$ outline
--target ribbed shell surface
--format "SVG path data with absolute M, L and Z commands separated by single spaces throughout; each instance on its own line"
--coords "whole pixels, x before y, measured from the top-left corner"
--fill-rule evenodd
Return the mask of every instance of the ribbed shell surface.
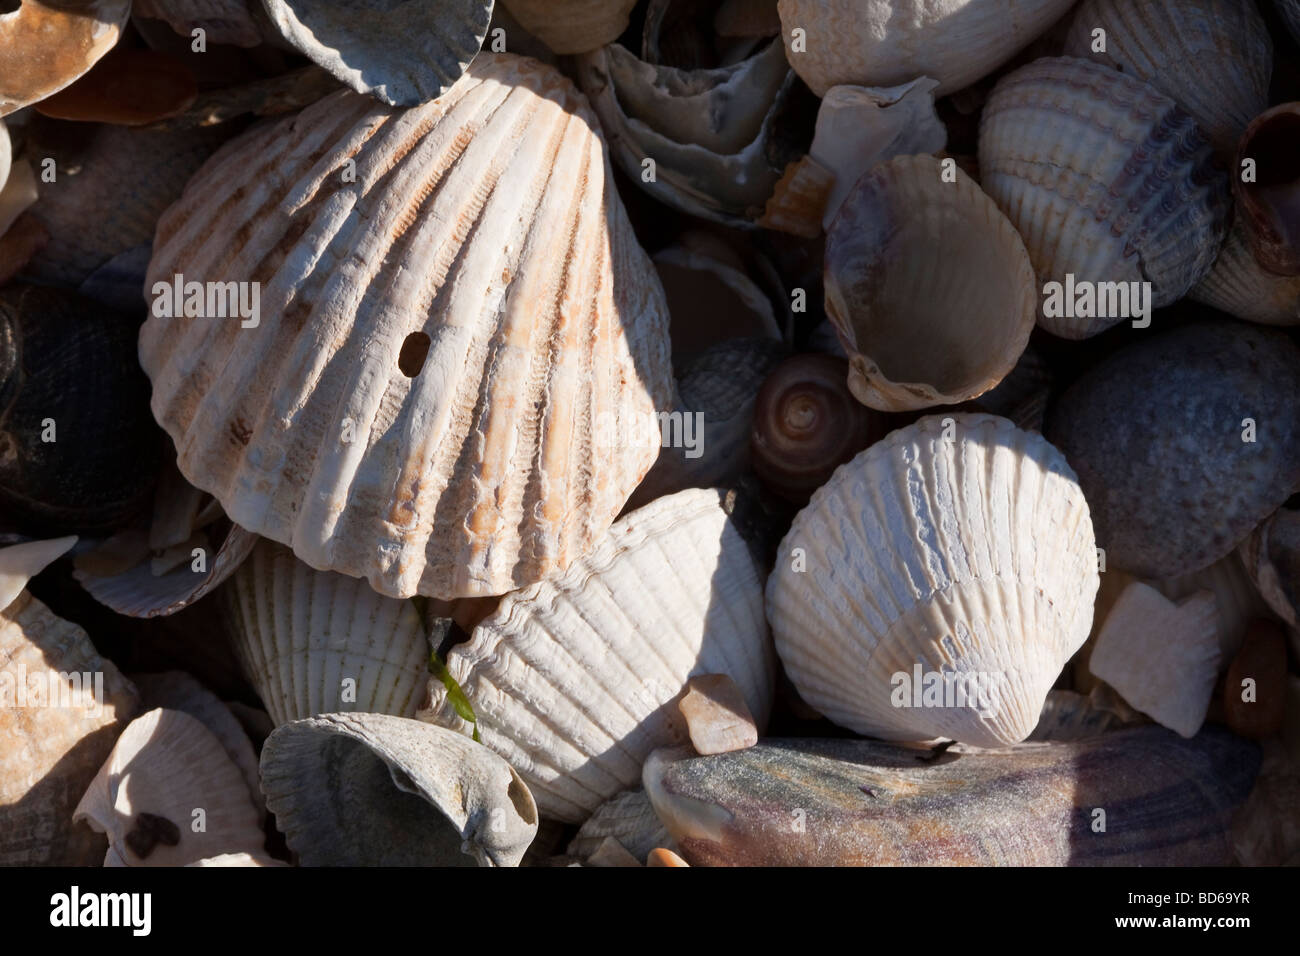
M 1190 116 L 1155 88 L 1108 67 L 1075 58 L 1042 58 L 1001 79 L 984 107 L 979 144 L 981 184 L 1021 233 L 1041 283 L 1066 281 L 1067 273 L 1087 282 L 1151 282 L 1152 306 L 1163 307 L 1182 297 L 1212 266 L 1225 232 L 1230 204 L 1226 176 L 1214 167 L 1212 147 Z M 1039 324 L 1054 334 L 1076 339 L 1094 335 L 1125 317 L 1044 317 L 1040 306 Z
M 276 726 L 325 713 L 354 711 L 413 718 L 425 691 L 430 648 L 414 603 L 381 596 L 360 579 L 311 569 L 284 547 L 263 539 L 224 588 L 232 641 L 246 676 L 252 682 Z M 344 679 L 352 679 L 355 692 L 351 700 L 344 700 Z
M 140 334 L 140 360 L 153 381 L 153 412 L 177 445 L 180 469 L 193 484 L 215 495 L 237 524 L 289 545 L 311 566 L 361 576 L 390 597 L 496 595 L 538 580 L 586 550 L 609 525 L 658 452 L 658 435 L 632 424 L 668 406 L 671 388 L 663 291 L 616 195 L 596 120 L 580 93 L 555 70 L 519 57 L 483 54 L 447 95 L 415 109 L 395 110 L 349 92 L 332 95 L 293 117 L 255 128 L 213 157 L 159 224 L 148 285 L 174 280 L 260 282 L 260 323 L 248 329 L 237 319 L 148 319 Z M 411 344 L 429 346 L 415 377 L 407 377 Z M 643 436 L 597 448 L 600 425 L 606 434 Z
M 473 707 L 483 743 L 506 759 L 528 784 L 544 817 L 580 823 L 608 798 L 638 783 L 643 759 L 656 747 L 685 741 L 675 702 L 691 675 L 725 672 L 738 684 L 758 725 L 763 728 L 770 712 L 775 662 L 763 614 L 761 575 L 747 545 L 723 509 L 718 491 L 695 489 L 662 498 L 618 521 L 593 552 L 576 562 L 561 576 L 506 597 L 495 614 L 476 628 L 472 640 L 451 650 L 446 665 Z M 432 721 L 470 732 L 448 701 L 442 684 L 432 681 Z
M 984 747 L 1022 741 L 1036 726 L 1046 695 L 1066 662 L 1088 637 L 1098 579 L 1094 539 L 1087 504 L 1063 456 L 1042 438 L 993 415 L 928 416 L 878 442 L 839 469 L 799 514 L 781 545 L 767 588 L 768 619 L 786 672 L 806 702 L 842 726 L 882 739 L 919 741 L 947 737 Z M 912 680 L 917 665 L 927 673 L 985 674 L 997 689 L 990 717 L 980 716 L 976 700 L 965 706 L 915 707 L 910 692 L 901 706 L 894 706 L 895 674 Z

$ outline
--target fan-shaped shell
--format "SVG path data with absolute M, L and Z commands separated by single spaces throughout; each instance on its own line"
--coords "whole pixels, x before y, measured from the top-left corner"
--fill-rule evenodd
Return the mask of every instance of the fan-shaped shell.
M 1189 297 L 1244 320 L 1263 324 L 1285 326 L 1300 325 L 1300 275 L 1290 276 L 1277 275 L 1264 269 L 1256 258 L 1249 240 L 1243 212 L 1239 210 L 1222 249 L 1210 273 L 1189 292 Z
M 1151 307 L 1162 307 L 1180 298 L 1210 270 L 1226 230 L 1229 202 L 1226 175 L 1214 166 L 1213 150 L 1192 119 L 1169 98 L 1138 79 L 1096 63 L 1070 58 L 1045 58 L 1034 62 L 1001 79 L 986 103 L 981 122 L 979 149 L 981 185 L 1021 233 L 1041 284 L 1073 280 L 1094 283 L 1151 282 Z M 1068 338 L 1085 338 L 1130 317 L 1122 315 L 1046 315 L 1040 303 L 1039 324 L 1049 331 Z
M 413 110 L 392 110 L 343 91 L 296 115 L 253 130 L 212 158 L 160 223 L 148 281 L 260 281 L 260 322 L 253 328 L 234 318 L 149 318 L 140 334 L 140 359 L 153 381 L 153 410 L 178 447 L 180 470 L 193 484 L 215 495 L 238 525 L 287 544 L 310 566 L 366 577 L 384 595 L 453 597 L 505 593 L 565 566 L 603 533 L 658 454 L 659 436 L 641 425 L 668 405 L 671 387 L 663 292 L 615 194 L 596 121 L 579 93 L 557 71 L 517 56 L 483 54 L 447 95 Z
M 53 0 L 23 0 L 13 9 L 8 9 L 0 18 L 0 117 L 37 102 L 69 85 L 86 72 L 117 43 L 130 12 L 131 0 L 81 0 L 75 3 Z
M 586 859 L 596 852 L 605 839 L 612 837 L 637 860 L 643 860 L 654 848 L 670 844 L 671 838 L 657 816 L 644 789 L 639 788 L 618 794 L 604 802 L 581 826 L 567 847 L 567 853 L 580 859 Z
M 505 757 L 528 783 L 544 816 L 580 823 L 606 799 L 637 783 L 643 758 L 656 747 L 686 739 L 675 700 L 692 674 L 723 673 L 734 678 L 759 726 L 765 726 L 771 703 L 775 664 L 763 618 L 761 573 L 748 547 L 722 507 L 720 492 L 692 489 L 659 500 L 619 520 L 595 549 L 558 577 L 505 597 L 496 613 L 476 628 L 472 640 L 449 651 L 446 668 L 469 700 L 483 744 Z M 469 732 L 440 682 L 433 680 L 430 719 Z
M 824 271 L 827 314 L 840 335 L 850 359 L 849 388 L 860 402 L 882 411 L 905 411 L 964 401 L 990 390 L 1010 371 L 1025 348 L 1036 317 L 1037 283 L 1024 243 L 1008 219 L 970 177 L 958 169 L 955 183 L 945 182 L 939 159 L 923 155 L 898 157 L 878 165 L 861 177 L 845 199 L 828 231 Z
M 953 92 L 985 76 L 1039 36 L 1070 8 L 1072 0 L 833 0 L 779 0 L 783 40 L 791 66 L 819 97 L 834 85 L 889 86 L 905 83 L 923 75 L 939 80 L 936 97 Z
M 806 702 L 842 726 L 883 739 L 917 741 L 946 737 L 983 747 L 1023 740 L 1036 726 L 1046 695 L 1066 662 L 1087 638 L 1099 579 L 1088 506 L 1064 457 L 1041 437 L 994 416 L 961 414 L 928 417 L 883 439 L 840 468 L 797 517 L 782 544 L 767 589 L 768 616 L 786 672 Z M 954 674 L 951 691 L 934 701 L 923 696 L 917 681 L 930 685 L 942 673 Z
M 1230 155 L 1247 124 L 1268 106 L 1268 91 L 1273 62 L 1273 48 L 1265 22 L 1253 2 L 1238 0 L 1085 0 L 1076 7 L 1063 53 L 1110 65 L 1155 87 L 1188 112 L 1218 149 Z M 1094 30 L 1105 30 L 1105 51 L 1094 52 Z
M 617 39 L 627 27 L 631 10 L 636 4 L 636 0 L 502 0 L 506 8 L 523 27 L 540 39 L 557 54 L 579 54 L 595 50 Z
M 413 717 L 424 695 L 430 655 L 430 645 L 414 603 L 381 596 L 362 580 L 335 573 L 315 571 L 295 558 L 287 548 L 263 538 L 223 590 L 234 647 L 242 667 L 276 725 L 325 713 L 352 711 Z
M 267 802 L 290 846 L 307 866 L 457 866 L 516 866 L 537 832 L 537 811 L 527 788 L 510 766 L 489 750 L 452 731 L 413 720 L 377 714 L 330 714 L 289 723 L 277 729 L 268 739 L 262 753 L 262 779 Z
M 491 18 L 493 0 L 262 0 L 263 7 L 282 36 L 303 54 L 357 92 L 369 94 L 390 105 L 413 106 L 437 98 L 458 80 L 480 49 Z

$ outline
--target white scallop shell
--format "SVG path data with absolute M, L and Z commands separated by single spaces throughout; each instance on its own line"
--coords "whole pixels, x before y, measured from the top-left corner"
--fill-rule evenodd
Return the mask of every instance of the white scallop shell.
M 1045 697 L 1066 662 L 1088 636 L 1098 579 L 1095 545 L 1087 504 L 1064 457 L 1038 434 L 1022 431 L 1004 419 L 978 414 L 926 417 L 873 445 L 837 471 L 797 517 L 782 544 L 767 589 L 767 608 L 778 652 L 800 696 L 839 725 L 886 740 L 919 741 L 945 737 L 980 746 L 999 746 L 1024 739 L 1037 724 Z M 953 674 L 953 693 L 939 706 L 916 706 L 909 690 L 919 667 L 923 683 L 942 673 Z M 960 685 L 972 690 L 966 704 L 955 694 Z
M 508 760 L 528 783 L 543 815 L 567 822 L 581 822 L 605 800 L 639 781 L 642 760 L 656 747 L 686 739 L 675 701 L 692 674 L 724 673 L 736 680 L 759 727 L 765 726 L 771 706 L 775 662 L 763 617 L 761 572 L 747 545 L 723 508 L 720 491 L 690 489 L 659 500 L 619 520 L 595 549 L 558 577 L 506 596 L 495 614 L 478 626 L 470 642 L 454 647 L 447 656 L 447 668 L 473 708 L 482 742 Z M 433 680 L 430 719 L 469 733 L 469 725 L 453 708 L 444 685 Z
M 211 158 L 159 224 L 148 288 L 175 280 L 260 282 L 260 322 L 253 328 L 234 318 L 150 318 L 140 332 L 140 360 L 153 381 L 153 412 L 177 445 L 179 468 L 190 482 L 216 496 L 233 522 L 288 545 L 310 566 L 366 577 L 377 590 L 394 597 L 500 594 L 562 568 L 603 533 L 658 454 L 659 436 L 637 426 L 668 406 L 671 392 L 663 292 L 615 193 L 597 121 L 576 89 L 555 70 L 522 58 L 484 53 L 449 93 L 417 109 L 393 110 L 346 91 L 328 97 L 295 116 L 255 128 Z
M 1020 232 L 1041 283 L 1079 281 L 1098 283 L 1151 282 L 1151 306 L 1161 307 L 1179 299 L 1210 270 L 1226 230 L 1229 203 L 1225 175 L 1214 166 L 1213 149 L 1190 117 L 1165 95 L 1137 79 L 1096 63 L 1073 58 L 1044 58 L 1001 78 L 986 103 L 981 123 L 979 149 L 981 184 Z M 1040 301 L 1039 324 L 1053 334 L 1076 339 L 1093 335 L 1130 316 L 1046 316 Z
M 413 717 L 425 693 L 431 649 L 414 603 L 381 596 L 362 580 L 335 573 L 315 571 L 294 557 L 288 549 L 263 538 L 223 591 L 234 647 L 246 677 L 253 684 L 276 726 L 319 714 L 352 711 Z

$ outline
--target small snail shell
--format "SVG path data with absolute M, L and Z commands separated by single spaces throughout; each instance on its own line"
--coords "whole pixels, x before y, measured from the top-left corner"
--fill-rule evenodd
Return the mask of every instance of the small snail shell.
M 810 353 L 791 357 L 780 364 L 767 378 L 758 394 L 752 430 L 751 453 L 754 471 L 769 490 L 795 503 L 803 504 L 815 489 L 826 483 L 836 468 L 888 432 L 887 417 L 857 402 L 846 386 L 849 362 L 834 355 Z
M 1233 177 L 1233 188 L 1238 200 L 1238 213 L 1243 216 L 1248 240 L 1260 265 L 1269 272 L 1286 276 L 1300 275 L 1300 159 L 1294 146 L 1300 135 L 1300 102 L 1290 102 L 1274 107 L 1255 118 L 1243 134 L 1238 149 L 1236 166 L 1239 170 L 1247 160 L 1254 160 L 1255 175 L 1252 182 L 1245 182 L 1240 175 Z

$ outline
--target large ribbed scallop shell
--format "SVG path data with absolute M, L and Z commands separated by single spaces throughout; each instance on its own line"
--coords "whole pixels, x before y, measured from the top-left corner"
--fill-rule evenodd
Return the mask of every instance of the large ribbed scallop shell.
M 523 27 L 543 41 L 557 54 L 579 54 L 595 50 L 617 39 L 628 26 L 630 12 L 637 0 L 502 0 L 506 8 Z
M 352 711 L 413 717 L 425 693 L 430 650 L 415 604 L 379 595 L 362 580 L 335 573 L 315 571 L 294 557 L 288 549 L 263 538 L 222 591 L 231 625 L 234 646 L 242 667 L 276 725 L 325 713 Z
M 1268 92 L 1273 60 L 1272 45 L 1264 19 L 1250 0 L 1085 0 L 1075 10 L 1063 53 L 1111 65 L 1153 86 L 1187 110 L 1217 148 L 1231 154 L 1247 124 L 1268 106 Z M 1093 52 L 1096 29 L 1105 30 L 1105 52 Z
M 347 91 L 328 97 L 296 116 L 252 130 L 208 162 L 159 225 L 149 281 L 260 281 L 261 324 L 245 329 L 239 319 L 148 319 L 140 334 L 140 360 L 154 382 L 153 411 L 177 444 L 180 470 L 193 484 L 215 495 L 238 525 L 289 545 L 311 566 L 365 577 L 381 593 L 405 597 L 417 592 L 444 598 L 506 592 L 563 567 L 603 533 L 658 453 L 659 437 L 641 424 L 668 404 L 671 388 L 663 292 L 614 191 L 595 118 L 578 92 L 557 71 L 521 57 L 484 54 L 446 96 L 413 110 L 391 110 Z
M 1265 270 L 1256 259 L 1247 235 L 1244 214 L 1239 211 L 1210 273 L 1189 292 L 1189 297 L 1247 321 L 1280 326 L 1300 325 L 1300 276 L 1281 276 Z
M 1099 579 L 1089 508 L 1064 457 L 1036 433 L 1022 431 L 1004 419 L 978 414 L 926 417 L 877 443 L 840 468 L 797 517 L 781 546 L 767 589 L 768 616 L 786 672 L 805 701 L 838 724 L 882 739 L 918 741 L 944 736 L 983 747 L 1023 740 L 1035 728 L 1047 693 L 1066 662 L 1087 638 Z M 895 698 L 901 685 L 910 688 L 918 667 L 924 680 L 934 673 L 954 673 L 970 691 L 968 701 L 950 694 L 942 705 L 915 706 L 921 695 Z
M 100 657 L 81 627 L 58 617 L 24 590 L 0 615 L 0 865 L 98 865 L 103 859 L 105 840 L 84 829 L 70 826 L 71 812 L 138 704 L 136 691 L 111 662 Z M 92 704 L 96 678 L 102 679 L 103 698 L 97 710 Z M 56 677 L 60 696 L 54 707 L 45 694 Z M 33 693 L 33 687 L 41 688 L 42 697 Z
M 1153 307 L 1165 306 L 1182 297 L 1212 266 L 1226 229 L 1229 202 L 1226 176 L 1214 168 L 1212 148 L 1189 115 L 1148 84 L 1099 64 L 1072 58 L 1041 58 L 1000 80 L 984 108 L 979 145 L 981 184 L 1021 233 L 1041 283 L 1067 281 L 1067 274 L 1086 282 L 1150 282 Z M 1126 316 L 1044 317 L 1040 306 L 1039 323 L 1050 332 L 1069 338 L 1084 338 L 1124 320 Z
M 855 0 L 780 0 L 779 9 L 784 43 L 791 66 L 819 97 L 834 85 L 888 86 L 905 83 L 923 75 L 939 80 L 936 97 L 953 92 L 985 76 L 1039 36 L 1069 9 L 1073 0 Z M 804 50 L 795 50 L 795 29 L 803 29 Z
M 451 649 L 446 666 L 472 705 L 483 743 L 507 759 L 528 783 L 544 816 L 579 823 L 606 799 L 637 783 L 643 758 L 656 747 L 685 740 L 675 702 L 690 675 L 728 673 L 740 687 L 760 728 L 770 712 L 775 663 L 763 616 L 761 574 L 746 543 L 722 507 L 719 491 L 690 490 L 658 500 L 618 521 L 595 550 L 558 577 L 505 597 L 496 613 L 477 628 L 470 642 Z M 439 681 L 433 680 L 431 720 L 468 731 Z

